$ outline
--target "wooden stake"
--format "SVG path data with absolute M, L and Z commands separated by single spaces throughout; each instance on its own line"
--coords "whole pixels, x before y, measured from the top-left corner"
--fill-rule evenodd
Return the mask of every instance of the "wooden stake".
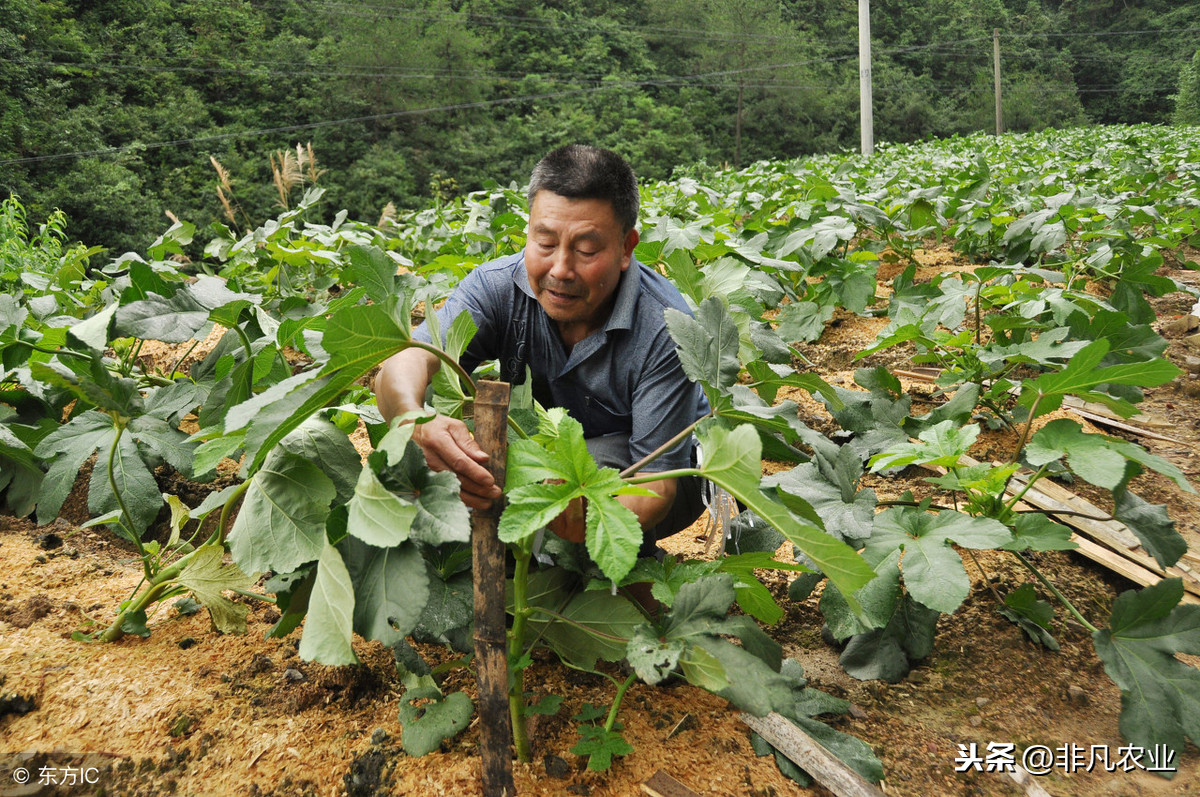
M 508 673 L 505 606 L 505 546 L 497 537 L 498 520 L 503 508 L 503 500 L 497 500 L 487 510 L 472 510 L 475 664 L 478 682 L 483 795 L 516 795 L 512 770 L 512 727 L 508 704 Z M 477 386 L 474 413 L 476 441 L 489 456 L 488 467 L 499 486 L 504 486 L 507 445 L 507 421 L 510 385 L 504 382 L 482 381 Z
M 781 715 L 773 712 L 764 717 L 755 717 L 747 713 L 740 714 L 739 718 L 820 784 L 839 797 L 883 797 L 883 792 L 829 752 L 804 731 Z

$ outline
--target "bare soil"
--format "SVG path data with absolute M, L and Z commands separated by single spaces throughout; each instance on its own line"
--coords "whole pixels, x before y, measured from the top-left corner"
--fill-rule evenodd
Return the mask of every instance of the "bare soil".
M 402 690 L 388 649 L 359 640 L 360 667 L 333 668 L 302 661 L 297 654 L 299 631 L 280 641 L 263 637 L 278 616 L 268 604 L 251 602 L 247 635 L 217 634 L 205 613 L 182 617 L 167 607 L 151 618 L 152 636 L 103 645 L 73 641 L 71 633 L 105 622 L 138 585 L 141 571 L 130 548 L 101 530 L 77 528 L 87 515 L 77 498 L 54 524 L 38 528 L 28 520 L 0 518 L 0 794 L 226 795 L 479 795 L 478 722 L 430 756 L 410 758 L 399 747 L 398 696 Z M 961 611 L 940 620 L 934 652 L 900 684 L 855 681 L 837 666 L 838 651 L 822 641 L 817 597 L 785 605 L 786 617 L 768 631 L 804 666 L 811 684 L 852 702 L 853 711 L 830 724 L 869 742 L 886 767 L 882 791 L 894 795 L 1006 795 L 1026 793 L 1002 773 L 955 770 L 962 746 L 990 744 L 1107 746 L 1115 762 L 1119 747 L 1120 692 L 1104 673 L 1085 629 L 1060 610 L 1053 631 L 1062 648 L 1057 654 L 1035 645 L 997 613 L 992 588 L 1004 593 L 1030 579 L 1012 558 L 990 553 L 966 564 L 974 584 Z M 544 658 L 529 671 L 530 689 L 565 696 L 564 709 L 533 727 L 534 763 L 514 766 L 519 794 L 633 795 L 660 768 L 700 794 L 757 796 L 829 793 L 797 786 L 750 748 L 747 728 L 724 700 L 686 684 L 665 688 L 637 684 L 628 692 L 621 717 L 634 751 L 603 773 L 590 772 L 570 749 L 578 739 L 570 718 L 585 703 L 608 705 L 615 689 L 607 678 L 572 671 Z M 1054 769 L 1036 782 L 1053 796 L 1200 794 L 1200 754 L 1189 745 L 1173 781 L 1143 772 Z M 1173 442 L 1132 438 L 1196 478 L 1200 405 L 1193 373 L 1173 383 L 1149 392 L 1143 413 Z M 806 351 L 827 381 L 850 387 L 855 367 L 880 364 L 907 370 L 906 353 L 893 351 L 856 363 L 886 321 L 839 313 L 821 340 Z M 1074 554 L 1038 554 L 1038 565 L 1093 622 L 1103 625 L 1115 596 L 1134 585 Z M 1136 489 L 1151 502 L 1165 503 L 1194 551 L 1200 551 L 1200 501 L 1157 475 L 1140 476 Z M 1181 366 L 1197 355 L 1181 322 L 1195 300 L 1177 293 L 1158 301 L 1159 323 L 1172 343 L 1166 355 Z M 672 553 L 703 556 L 705 529 L 698 524 L 665 542 Z M 867 478 L 882 498 L 921 488 L 921 471 L 902 479 Z M 946 249 L 918 253 L 924 275 L 965 265 Z M 801 417 L 817 429 L 830 426 L 822 406 L 800 393 Z M 38 786 L 42 773 L 64 781 L 68 773 L 89 773 L 93 782 L 79 787 Z M 990 456 L 1011 442 L 993 434 L 982 441 L 977 456 Z M 473 692 L 473 678 L 462 669 L 450 672 L 448 686 Z M 786 579 L 768 575 L 767 582 L 782 601 L 786 596 Z M 22 789 L 12 778 L 17 766 L 31 772 L 31 783 Z M 1195 284 L 1195 272 L 1174 271 L 1170 275 Z M 905 381 L 914 393 L 930 392 L 929 385 Z M 1103 507 L 1103 497 L 1080 492 Z M 427 656 L 448 656 L 426 647 Z

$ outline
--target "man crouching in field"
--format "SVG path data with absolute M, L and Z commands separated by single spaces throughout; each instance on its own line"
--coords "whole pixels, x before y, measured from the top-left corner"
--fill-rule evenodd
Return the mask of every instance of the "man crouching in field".
M 530 211 L 525 251 L 480 265 L 460 283 L 438 314 L 443 330 L 463 309 L 468 311 L 479 329 L 460 361 L 468 372 L 486 360 L 498 359 L 503 380 L 519 385 L 530 368 L 533 396 L 545 406 L 563 407 L 582 424 L 589 450 L 600 465 L 622 469 L 659 448 L 709 410 L 701 389 L 685 376 L 663 318 L 667 307 L 691 313 L 681 294 L 666 278 L 635 260 L 639 198 L 636 178 L 628 162 L 609 150 L 572 144 L 549 153 L 534 167 L 528 192 Z M 415 429 L 413 438 L 421 447 L 432 470 L 452 470 L 460 479 L 462 500 L 473 508 L 485 508 L 502 494 L 485 465 L 487 458 L 462 421 L 440 415 Z M 688 526 L 702 512 L 699 478 L 663 479 L 646 484 L 654 496 L 617 496 L 638 517 L 644 536 L 640 556 L 655 555 L 658 540 Z M 440 363 L 434 355 L 411 347 L 385 361 L 374 383 L 379 409 L 387 420 L 424 407 L 426 391 Z M 695 456 L 692 442 L 686 441 L 654 461 L 643 474 L 688 467 Z M 584 540 L 583 512 L 574 506 L 551 526 L 558 534 L 576 543 Z M 430 335 L 423 324 L 414 335 L 427 343 Z

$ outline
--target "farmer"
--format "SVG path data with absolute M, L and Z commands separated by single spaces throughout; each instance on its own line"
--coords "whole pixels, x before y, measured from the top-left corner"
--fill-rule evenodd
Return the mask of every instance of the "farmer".
M 460 283 L 438 314 L 443 330 L 462 310 L 468 310 L 479 329 L 460 361 L 468 372 L 485 360 L 498 359 L 503 380 L 520 385 L 530 367 L 534 397 L 544 405 L 565 408 L 583 427 L 590 452 L 600 465 L 624 469 L 656 450 L 709 410 L 701 389 L 685 376 L 663 318 L 667 307 L 691 313 L 681 294 L 669 281 L 633 258 L 639 199 L 637 180 L 628 162 L 609 150 L 572 144 L 549 153 L 534 167 L 528 192 L 530 210 L 525 251 L 480 265 Z M 440 415 L 413 430 L 432 470 L 452 470 L 460 479 L 462 500 L 472 508 L 485 508 L 502 494 L 485 465 L 487 458 L 462 421 Z M 646 484 L 654 496 L 618 496 L 618 500 L 636 514 L 644 532 L 641 556 L 655 555 L 656 541 L 688 526 L 702 512 L 699 478 L 663 479 Z M 374 382 L 379 408 L 386 419 L 424 408 L 427 388 L 440 364 L 436 356 L 411 347 L 385 361 Z M 659 472 L 689 466 L 695 453 L 689 439 L 654 461 L 642 473 Z M 550 527 L 572 542 L 583 542 L 583 514 L 575 505 Z M 428 343 L 429 333 L 423 324 L 414 335 Z

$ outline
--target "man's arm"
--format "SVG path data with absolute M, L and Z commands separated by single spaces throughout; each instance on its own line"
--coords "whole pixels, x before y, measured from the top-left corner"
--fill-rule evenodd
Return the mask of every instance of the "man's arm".
M 436 471 L 451 471 L 458 477 L 461 485 L 460 497 L 467 506 L 479 509 L 486 509 L 502 492 L 485 466 L 489 456 L 479 447 L 462 421 L 439 415 L 427 422 L 416 426 L 412 438 L 422 449 L 430 468 Z M 410 411 L 421 411 L 424 407 L 425 393 L 440 364 L 439 358 L 428 352 L 414 347 L 403 350 L 384 362 L 374 380 L 374 389 L 381 414 L 388 420 Z

